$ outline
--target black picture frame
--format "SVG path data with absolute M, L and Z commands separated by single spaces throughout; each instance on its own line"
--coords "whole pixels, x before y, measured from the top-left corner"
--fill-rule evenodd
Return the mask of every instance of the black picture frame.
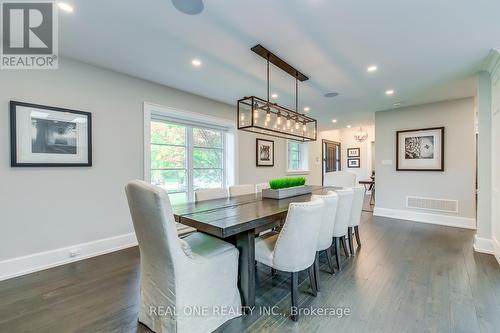
M 360 158 L 349 158 L 351 159 L 347 159 L 347 167 L 350 168 L 360 168 Z M 357 161 L 357 165 L 351 165 L 351 162 L 355 162 L 353 161 Z
M 88 167 L 92 166 L 92 116 L 90 112 L 81 111 L 63 108 L 16 101 L 10 101 L 9 108 L 10 106 L 10 139 L 11 161 L 11 167 Z M 26 162 L 19 162 L 18 159 L 17 125 L 17 108 L 18 106 L 52 111 L 66 113 L 70 113 L 86 117 L 87 121 L 87 162 L 83 163 L 66 163 L 68 162 L 61 163 L 57 162 L 53 163 L 45 162 L 41 163 L 33 162 L 34 163 Z
M 347 158 L 356 158 L 360 157 L 360 148 L 347 148 Z
M 444 171 L 445 149 L 445 127 L 432 127 L 430 128 L 426 128 L 407 130 L 401 130 L 396 132 L 396 171 L 435 171 L 442 172 Z M 421 132 L 424 131 L 440 131 L 440 144 L 439 146 L 441 159 L 439 164 L 441 165 L 437 168 L 405 168 L 401 167 L 400 162 L 400 156 L 399 152 L 400 148 L 400 134 L 404 133 L 417 132 Z
M 274 141 L 260 138 L 256 138 L 256 167 L 274 167 Z M 272 152 L 270 155 L 271 159 L 271 163 L 267 164 L 262 164 L 262 162 L 259 155 L 259 144 L 261 141 L 271 143 L 272 148 Z

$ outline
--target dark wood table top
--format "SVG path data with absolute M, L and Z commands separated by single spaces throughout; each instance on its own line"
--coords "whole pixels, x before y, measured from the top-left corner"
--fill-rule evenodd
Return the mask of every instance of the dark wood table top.
M 278 218 L 285 216 L 288 209 L 288 205 L 293 202 L 305 202 L 311 199 L 312 194 L 325 194 L 329 190 L 334 190 L 339 188 L 314 186 L 312 193 L 279 200 L 266 198 L 262 198 L 261 194 L 253 194 L 221 199 L 209 200 L 196 203 L 188 203 L 173 206 L 174 215 L 177 222 L 187 225 L 214 236 L 221 238 L 225 238 L 272 223 Z

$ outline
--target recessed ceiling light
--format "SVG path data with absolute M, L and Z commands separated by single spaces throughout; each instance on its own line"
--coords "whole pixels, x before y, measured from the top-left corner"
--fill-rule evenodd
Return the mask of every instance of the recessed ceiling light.
M 60 9 L 66 12 L 72 13 L 74 10 L 72 6 L 68 4 L 63 2 L 59 2 L 58 5 L 59 9 Z
M 337 120 L 336 119 L 332 119 L 332 123 L 337 123 Z
M 201 65 L 201 61 L 197 59 L 193 59 L 191 63 L 192 63 L 192 65 L 196 67 L 200 67 Z
M 345 127 L 350 128 L 351 128 L 351 125 L 348 125 Z
M 306 112 L 310 111 L 310 107 L 304 107 L 304 111 Z
M 275 93 L 270 96 L 275 99 L 278 98 L 278 94 Z
M 368 72 L 373 72 L 377 71 L 378 67 L 375 65 L 371 65 L 373 66 L 369 66 L 367 69 Z
M 385 94 L 388 95 L 393 95 L 394 94 L 394 90 L 390 89 L 388 90 L 386 90 Z

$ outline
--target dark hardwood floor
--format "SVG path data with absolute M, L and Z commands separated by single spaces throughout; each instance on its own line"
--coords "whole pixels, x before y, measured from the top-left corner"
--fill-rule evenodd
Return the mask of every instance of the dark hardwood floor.
M 288 317 L 290 304 L 289 281 L 287 274 L 271 275 L 268 267 L 258 266 L 257 277 L 257 305 L 262 306 L 277 306 L 276 310 L 282 315 L 258 315 L 258 309 L 251 315 L 235 319 L 217 331 L 224 332 L 450 332 L 500 332 L 500 268 L 493 256 L 475 253 L 472 249 L 474 231 L 390 219 L 374 218 L 365 211 L 360 229 L 362 245 L 354 257 L 345 260 L 341 271 L 334 275 L 327 273 L 327 265 L 323 264 L 321 273 L 321 293 L 316 297 L 312 297 L 305 273 L 300 276 L 299 306 L 318 308 L 347 307 L 351 314 L 340 319 L 333 316 L 301 316 L 297 324 Z M 0 282 L 0 332 L 150 332 L 147 328 L 137 323 L 137 315 L 139 288 L 139 253 L 137 247 Z

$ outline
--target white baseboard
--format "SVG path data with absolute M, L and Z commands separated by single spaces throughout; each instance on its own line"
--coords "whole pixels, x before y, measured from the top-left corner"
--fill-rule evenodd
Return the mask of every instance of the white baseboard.
M 53 267 L 77 261 L 123 249 L 137 245 L 137 240 L 134 232 L 122 235 L 70 246 L 10 259 L 6 260 L 0 261 L 0 281 Z M 76 249 L 79 250 L 79 254 L 73 257 L 69 256 L 71 251 Z
M 494 255 L 497 260 L 500 266 L 500 242 L 494 237 L 493 236 L 492 240 L 494 252 Z
M 445 215 L 425 213 L 407 210 L 394 209 L 379 207 L 375 207 L 373 215 L 383 217 L 393 218 L 418 222 L 432 224 L 469 229 L 476 229 L 476 220 L 473 218 L 468 218 L 456 216 Z
M 479 237 L 476 234 L 474 238 L 474 243 L 473 245 L 474 251 L 482 253 L 490 254 L 494 254 L 494 244 L 492 239 L 485 238 Z

